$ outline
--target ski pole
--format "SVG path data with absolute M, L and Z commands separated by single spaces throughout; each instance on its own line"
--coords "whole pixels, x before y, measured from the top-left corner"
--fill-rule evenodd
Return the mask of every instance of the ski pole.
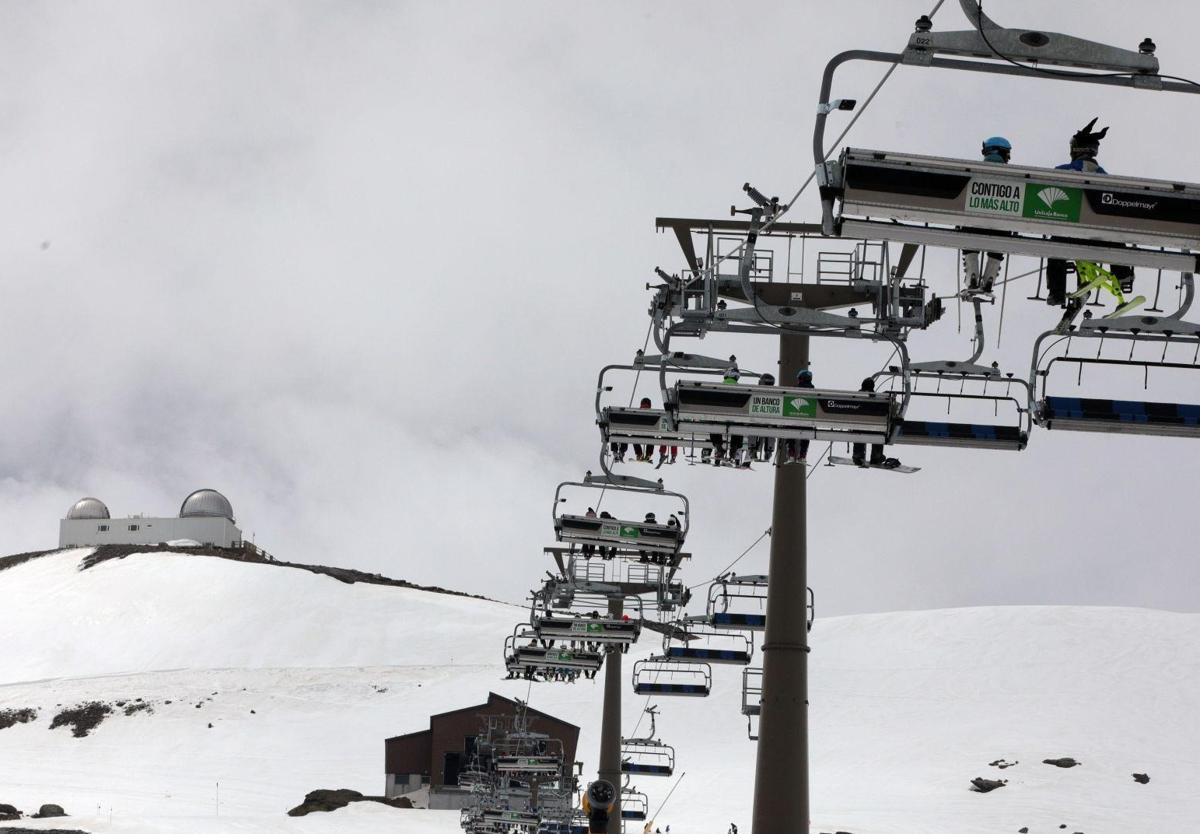
M 672 788 L 651 817 L 651 823 L 655 820 L 675 790 L 686 774 L 684 771 L 679 777 Z

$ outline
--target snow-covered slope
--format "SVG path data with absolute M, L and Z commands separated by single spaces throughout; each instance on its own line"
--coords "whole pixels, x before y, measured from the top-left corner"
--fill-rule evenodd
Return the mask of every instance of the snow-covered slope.
M 78 571 L 83 551 L 46 555 L 0 573 L 0 709 L 38 707 L 38 719 L 0 731 L 0 800 L 28 809 L 49 801 L 92 816 L 72 823 L 93 832 L 196 831 L 455 831 L 456 814 L 363 807 L 295 821 L 282 812 L 317 787 L 348 787 L 375 794 L 383 789 L 383 738 L 426 727 L 428 714 L 482 701 L 489 690 L 520 698 L 582 726 L 580 754 L 594 772 L 601 685 L 534 685 L 502 680 L 499 643 L 524 612 L 503 604 L 399 588 L 343 583 L 303 571 L 176 554 L 140 554 Z M 884 614 L 820 620 L 814 630 L 811 677 L 814 832 L 1017 832 L 1189 832 L 1200 819 L 1200 617 L 1144 610 L 1016 607 Z M 724 832 L 730 821 L 748 825 L 755 754 L 738 711 L 740 675 L 718 666 L 710 699 L 663 699 L 659 734 L 677 749 L 679 771 L 688 773 L 658 823 L 679 832 Z M 93 699 L 132 702 L 152 702 L 154 711 L 109 717 L 85 739 L 47 726 L 59 707 Z M 1008 779 L 1008 786 L 984 795 L 969 791 L 970 778 Z M 667 793 L 668 780 L 641 779 L 653 805 Z M 626 694 L 627 732 L 645 701 Z M 1083 765 L 1061 770 L 1040 761 L 1070 755 Z M 1020 763 L 1003 771 L 988 764 L 1002 758 Z M 1151 775 L 1147 786 L 1132 781 L 1134 771 Z M 647 641 L 626 662 L 655 648 Z

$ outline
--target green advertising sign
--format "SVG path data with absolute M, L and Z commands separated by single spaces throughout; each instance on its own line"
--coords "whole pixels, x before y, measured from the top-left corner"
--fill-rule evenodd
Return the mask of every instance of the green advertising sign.
M 1065 222 L 1079 222 L 1082 202 L 1082 189 L 1055 185 L 1043 185 L 1031 183 L 1026 187 L 1022 213 L 1022 217 Z
M 1067 186 L 1032 183 L 1020 183 L 983 177 L 971 179 L 967 190 L 965 208 L 968 213 L 1015 217 L 1073 223 L 1079 221 L 1083 190 Z
M 785 400 L 783 414 L 786 417 L 815 417 L 817 412 L 817 398 L 800 396 L 788 396 Z
M 622 525 L 620 528 L 620 538 L 640 538 L 640 531 L 636 526 Z

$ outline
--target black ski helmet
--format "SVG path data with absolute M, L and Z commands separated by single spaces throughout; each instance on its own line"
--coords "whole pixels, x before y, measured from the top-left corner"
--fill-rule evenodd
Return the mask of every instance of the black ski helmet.
M 1108 126 L 1098 131 L 1093 132 L 1093 128 L 1099 117 L 1094 117 L 1091 121 L 1072 136 L 1070 142 L 1070 154 L 1073 160 L 1083 158 L 1093 158 L 1098 154 L 1100 142 L 1107 134 Z

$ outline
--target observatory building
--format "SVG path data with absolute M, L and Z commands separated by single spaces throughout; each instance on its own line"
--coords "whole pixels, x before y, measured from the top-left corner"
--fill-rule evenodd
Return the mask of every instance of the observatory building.
M 213 489 L 198 489 L 184 499 L 177 517 L 157 518 L 138 516 L 116 519 L 112 518 L 107 506 L 97 498 L 85 497 L 76 502 L 60 522 L 59 547 L 88 546 L 115 544 L 154 545 L 172 542 L 184 542 L 226 548 L 242 548 L 242 533 L 235 524 L 232 505 L 225 496 Z

